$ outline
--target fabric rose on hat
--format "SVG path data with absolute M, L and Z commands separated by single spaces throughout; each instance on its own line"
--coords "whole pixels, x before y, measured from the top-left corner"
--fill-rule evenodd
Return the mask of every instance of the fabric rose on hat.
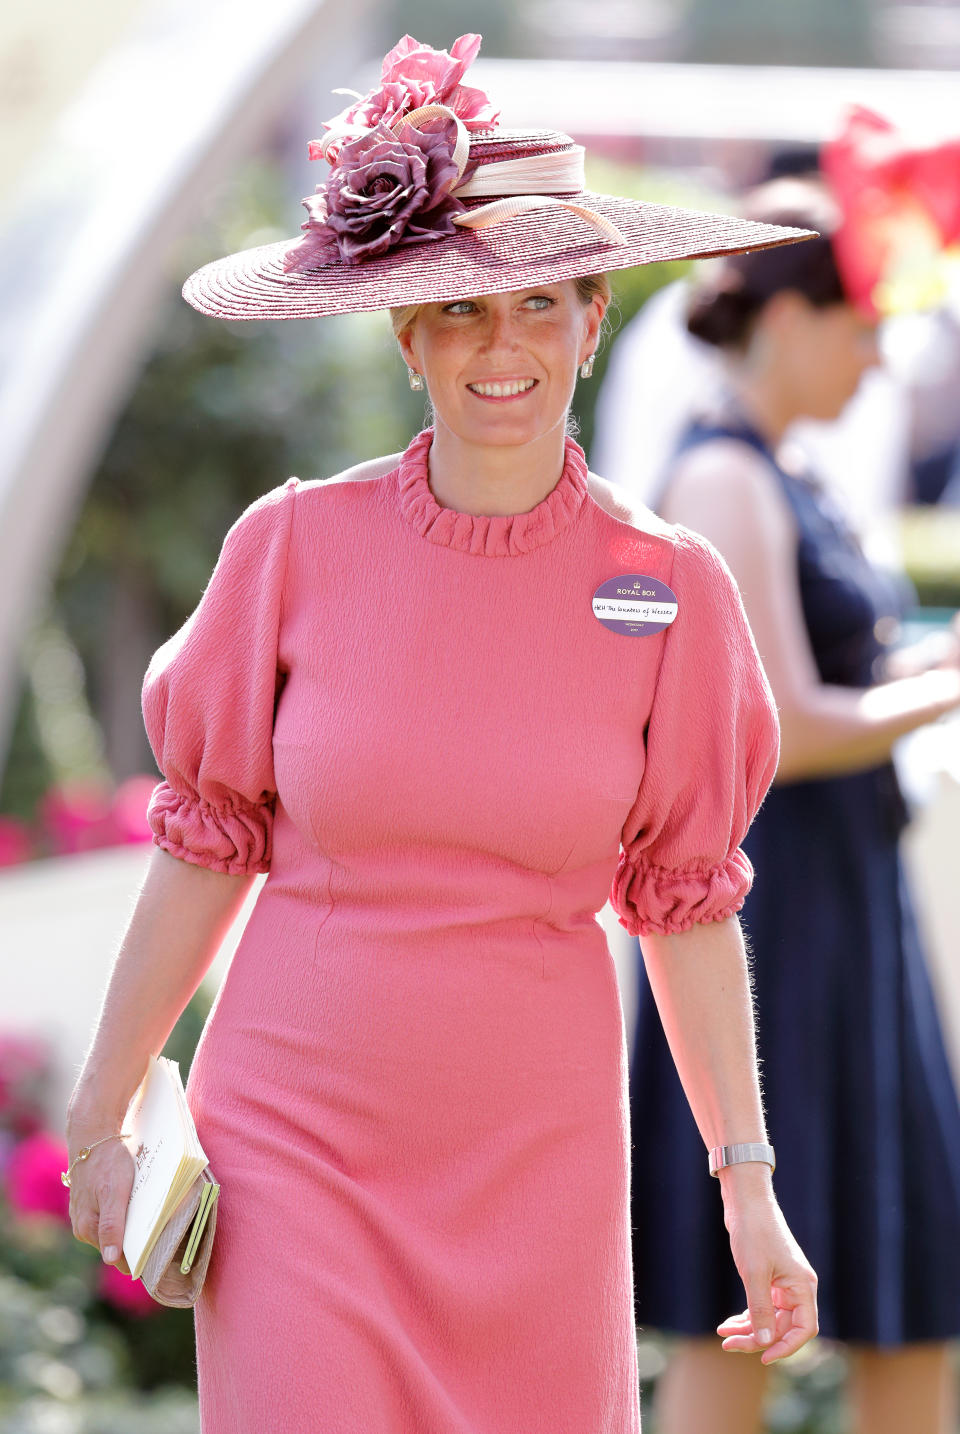
M 452 219 L 466 207 L 449 193 L 460 176 L 453 158 L 457 138 L 455 124 L 449 119 L 433 121 L 420 131 L 406 125 L 398 137 L 385 123 L 358 139 L 345 144 L 326 184 L 303 201 L 308 213 L 304 238 L 285 255 L 285 270 L 316 267 L 339 260 L 356 265 L 399 246 L 442 238 L 456 232 Z
M 335 163 L 344 141 L 381 123 L 389 124 L 418 108 L 433 104 L 442 104 L 453 110 L 469 131 L 495 126 L 500 118 L 483 90 L 463 85 L 461 80 L 480 50 L 481 35 L 467 34 L 458 38 L 449 52 L 422 44 L 406 34 L 383 60 L 380 87 L 361 97 L 324 125 L 332 133 L 326 140 L 310 143 L 310 159 L 325 157 Z

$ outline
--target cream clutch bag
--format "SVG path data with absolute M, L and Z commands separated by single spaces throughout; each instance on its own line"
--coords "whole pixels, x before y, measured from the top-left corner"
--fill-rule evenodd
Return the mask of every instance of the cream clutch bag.
M 140 1279 L 152 1298 L 167 1307 L 190 1308 L 199 1296 L 210 1260 L 216 1226 L 216 1209 L 219 1187 L 208 1165 L 197 1178 L 161 1230 L 141 1272 Z

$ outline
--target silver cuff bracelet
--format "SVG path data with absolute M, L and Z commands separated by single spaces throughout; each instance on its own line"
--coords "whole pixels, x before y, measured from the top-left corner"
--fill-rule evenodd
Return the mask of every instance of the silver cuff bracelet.
M 763 1162 L 769 1164 L 772 1173 L 775 1169 L 775 1153 L 772 1145 L 763 1143 L 740 1143 L 713 1148 L 709 1153 L 709 1171 L 711 1176 L 717 1176 L 720 1170 L 731 1165 L 749 1162 Z

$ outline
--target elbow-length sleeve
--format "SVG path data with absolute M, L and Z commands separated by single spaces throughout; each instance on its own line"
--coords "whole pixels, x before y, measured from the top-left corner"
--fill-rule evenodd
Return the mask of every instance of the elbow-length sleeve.
M 196 609 L 180 629 L 153 655 L 143 683 L 142 704 L 146 731 L 163 780 L 154 789 L 146 813 L 156 844 L 185 861 L 227 874 L 250 874 L 269 870 L 275 798 L 272 747 L 274 712 L 283 678 L 278 666 L 278 642 L 286 565 L 297 480 L 292 480 L 248 506 L 226 535 L 218 562 Z
M 779 752 L 779 728 L 773 698 L 754 643 L 736 584 L 723 559 L 703 538 L 678 527 L 672 581 L 678 600 L 678 615 L 666 634 L 655 693 L 646 733 L 646 762 L 638 796 L 622 831 L 622 849 L 611 897 L 621 923 L 634 935 L 679 933 L 698 923 L 724 919 L 740 910 L 753 880 L 753 870 L 740 845 L 776 771 Z

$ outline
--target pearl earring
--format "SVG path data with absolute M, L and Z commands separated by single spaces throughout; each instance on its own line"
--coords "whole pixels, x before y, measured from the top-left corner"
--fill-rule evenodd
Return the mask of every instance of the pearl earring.
M 424 390 L 424 380 L 421 374 L 408 367 L 408 378 L 410 389 L 416 392 Z
M 582 378 L 586 379 L 592 376 L 594 364 L 594 355 L 591 354 L 585 359 L 580 368 L 580 374 Z

